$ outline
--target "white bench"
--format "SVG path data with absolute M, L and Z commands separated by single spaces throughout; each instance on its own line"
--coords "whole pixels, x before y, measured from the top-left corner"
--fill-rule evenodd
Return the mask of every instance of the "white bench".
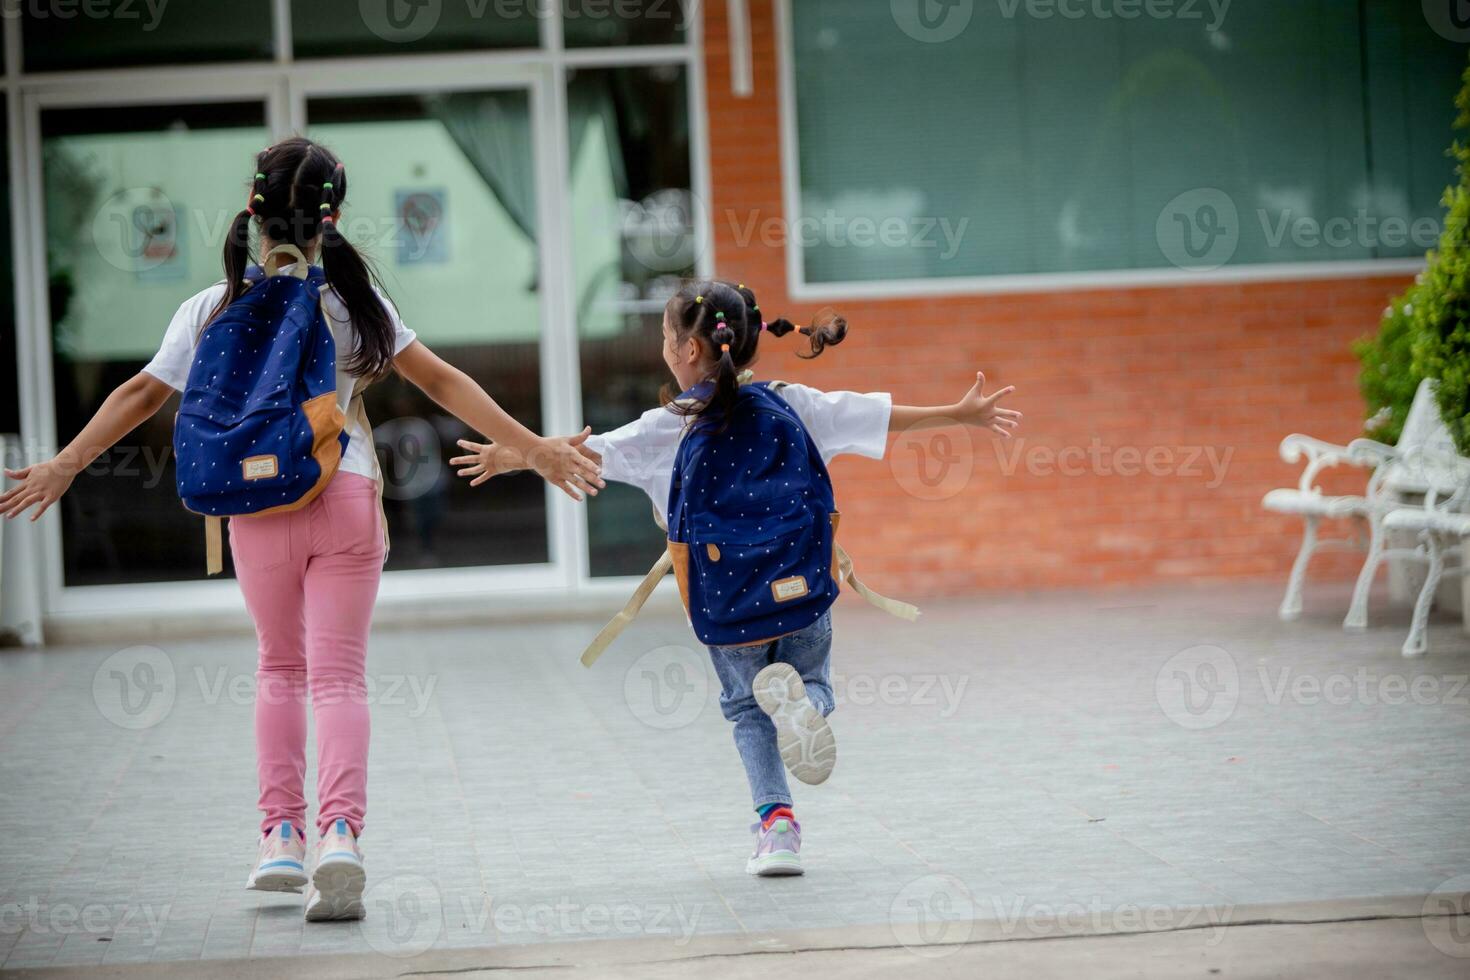
M 1444 466 L 1446 458 L 1455 458 L 1453 443 L 1441 419 L 1431 380 L 1425 380 L 1418 388 L 1397 447 L 1361 438 L 1344 447 L 1299 434 L 1288 435 L 1281 443 L 1280 455 L 1287 462 L 1307 461 L 1297 487 L 1272 490 L 1263 497 L 1263 507 L 1274 512 L 1302 516 L 1305 523 L 1304 534 L 1279 611 L 1282 620 L 1296 619 L 1302 611 L 1302 591 L 1307 567 L 1314 552 L 1328 548 L 1365 547 L 1360 535 L 1354 540 L 1333 539 L 1318 541 L 1317 532 L 1322 519 L 1352 519 L 1367 530 L 1366 554 L 1343 625 L 1345 629 L 1364 629 L 1367 625 L 1367 603 L 1377 569 L 1385 558 L 1419 562 L 1431 561 L 1425 547 L 1387 548 L 1384 518 L 1393 511 L 1413 508 L 1418 498 L 1430 494 L 1437 498 L 1450 498 L 1463 482 L 1456 468 Z M 1315 483 L 1322 471 L 1341 464 L 1371 470 L 1361 495 L 1329 496 Z
M 1431 471 L 1441 476 L 1424 494 L 1422 506 L 1406 506 L 1391 510 L 1383 518 L 1384 530 L 1411 533 L 1417 540 L 1414 558 L 1427 563 L 1427 572 L 1415 602 L 1410 631 L 1401 650 L 1404 657 L 1420 656 L 1427 652 L 1427 619 L 1443 575 L 1464 575 L 1463 551 L 1459 546 L 1470 534 L 1470 513 L 1466 513 L 1470 495 L 1470 459 L 1421 446 L 1402 454 L 1394 461 L 1397 466 Z M 1442 491 L 1450 474 L 1458 478 L 1448 495 Z

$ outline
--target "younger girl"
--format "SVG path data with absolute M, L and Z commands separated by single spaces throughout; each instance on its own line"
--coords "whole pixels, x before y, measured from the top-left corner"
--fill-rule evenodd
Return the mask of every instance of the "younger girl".
M 246 885 L 259 890 L 296 891 L 307 884 L 306 919 L 361 918 L 365 874 L 357 840 L 365 824 L 369 724 L 364 672 L 371 617 L 386 552 L 373 440 L 358 405 L 349 410 L 355 387 L 395 370 L 472 428 L 508 443 L 523 463 L 576 499 L 602 485 L 592 464 L 575 448 L 586 437 L 544 440 L 512 419 L 468 376 L 438 358 L 407 328 L 374 283 L 370 271 L 335 223 L 348 191 L 348 171 L 327 148 L 293 137 L 258 153 L 246 208 L 235 217 L 224 250 L 224 280 L 188 299 L 176 313 L 152 362 L 112 393 L 73 441 L 53 459 L 6 474 L 19 482 L 0 497 L 0 510 L 11 519 L 35 505 L 35 521 L 66 491 L 79 471 L 163 406 L 174 390 L 184 390 L 200 333 L 247 289 L 247 246 L 252 229 L 258 234 L 261 261 L 278 248 L 293 246 L 310 262 L 319 262 L 327 281 L 320 294 L 337 343 L 337 406 L 346 414 L 349 439 L 336 473 L 321 494 L 301 509 L 232 518 L 229 527 L 239 583 L 259 638 L 255 719 L 262 834 L 257 864 Z M 318 766 L 318 847 L 310 880 L 305 867 L 306 698 L 309 690 L 316 727 Z
M 778 499 L 753 486 L 762 456 L 751 446 L 733 467 L 719 458 L 721 448 L 729 457 L 740 412 L 769 411 L 770 399 L 740 397 L 763 335 L 784 336 L 796 328 L 786 319 L 764 320 L 753 293 L 742 284 L 708 281 L 687 283 L 665 306 L 662 353 L 681 394 L 622 428 L 590 438 L 583 448 L 601 464 L 603 478 L 632 484 L 646 491 L 659 514 L 669 514 L 674 496 L 683 511 L 736 520 L 749 517 L 751 495 L 772 506 Z M 830 681 L 831 617 L 825 606 L 816 621 L 788 633 L 779 627 L 782 603 L 820 593 L 824 584 L 794 575 L 774 583 L 749 579 L 748 602 L 762 624 L 779 624 L 752 634 L 774 638 L 738 645 L 709 645 L 709 651 L 722 686 L 721 709 L 734 726 L 735 741 L 761 822 L 752 827 L 758 838 L 746 870 L 757 875 L 801 874 L 800 835 L 783 764 L 802 782 L 821 783 L 835 763 L 835 742 L 825 717 L 835 708 Z M 1014 388 L 983 394 L 984 375 L 977 373 L 975 385 L 955 404 L 923 407 L 892 405 L 890 395 L 825 392 L 794 383 L 770 388 L 795 414 L 824 464 L 843 452 L 881 459 L 889 431 L 944 424 L 971 425 L 1008 438 L 1021 413 L 996 404 Z M 450 460 L 477 483 L 514 466 L 513 454 L 500 455 L 496 446 L 460 442 L 476 454 Z M 673 540 L 670 547 L 687 606 L 692 592 L 714 606 L 725 572 L 696 593 L 686 566 L 704 559 Z M 809 358 L 844 340 L 847 322 L 830 314 L 800 332 L 809 338 Z M 723 550 L 708 543 L 710 569 L 721 569 L 759 549 L 726 543 Z M 699 432 L 705 448 L 681 458 L 680 444 L 690 432 Z M 765 455 L 765 463 L 801 470 L 800 458 Z M 691 471 L 711 461 L 720 475 L 712 482 Z M 688 501 L 689 487 L 708 487 L 712 500 Z M 809 538 L 829 554 L 833 535 L 814 532 Z M 796 557 L 781 567 L 802 564 Z

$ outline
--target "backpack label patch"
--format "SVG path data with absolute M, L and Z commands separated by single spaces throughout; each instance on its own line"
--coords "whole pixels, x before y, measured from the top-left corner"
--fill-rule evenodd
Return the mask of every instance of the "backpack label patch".
M 242 462 L 243 479 L 250 481 L 271 478 L 277 476 L 279 472 L 278 458 L 274 455 L 259 455 L 246 458 Z
M 774 599 L 778 603 L 802 597 L 808 594 L 809 590 L 804 576 L 798 575 L 772 582 L 771 588 Z

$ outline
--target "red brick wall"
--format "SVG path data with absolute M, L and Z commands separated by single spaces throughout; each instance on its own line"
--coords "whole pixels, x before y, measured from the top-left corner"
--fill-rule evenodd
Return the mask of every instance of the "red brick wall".
M 1281 436 L 1296 430 L 1339 442 L 1358 435 L 1362 409 L 1349 342 L 1373 329 L 1388 297 L 1405 285 L 1401 277 L 859 301 L 835 304 L 852 324 L 848 342 L 809 365 L 773 347 L 758 372 L 830 388 L 891 391 L 900 403 L 948 402 L 961 396 L 981 368 L 993 383 L 1017 385 L 1014 405 L 1025 412 L 1020 445 L 999 443 L 987 434 L 948 433 L 950 451 L 966 450 L 933 494 L 918 479 L 912 436 L 880 462 L 845 457 L 834 466 L 846 545 L 873 586 L 907 594 L 1119 584 L 1226 577 L 1282 577 L 1295 553 L 1300 523 L 1264 514 L 1259 499 L 1271 487 L 1294 484 L 1298 471 L 1276 455 Z M 732 95 L 724 2 L 706 5 L 706 63 L 711 142 L 715 257 L 718 273 L 756 286 L 763 310 L 801 322 L 821 305 L 788 301 L 784 253 L 735 232 L 751 220 L 782 216 L 775 26 L 771 0 L 751 0 L 755 92 L 749 99 Z M 1138 473 L 1127 476 L 1071 451 L 1072 476 L 1047 463 L 1047 451 L 1098 446 L 1111 454 L 1130 446 L 1141 458 L 1120 460 Z M 1347 579 L 1357 566 L 1351 559 L 1326 556 L 1315 572 Z M 1189 456 L 1208 447 L 1229 464 L 1217 487 L 1205 458 Z M 933 453 L 939 434 L 930 432 L 920 441 Z M 943 472 L 931 458 L 926 472 L 932 478 Z M 1151 449 L 1153 474 L 1142 465 Z

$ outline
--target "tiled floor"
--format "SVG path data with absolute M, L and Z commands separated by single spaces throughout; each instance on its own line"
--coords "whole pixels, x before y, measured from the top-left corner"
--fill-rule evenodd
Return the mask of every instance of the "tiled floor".
M 678 944 L 707 933 L 875 925 L 917 942 L 951 939 L 968 919 L 993 920 L 1018 933 L 1045 932 L 1057 919 L 1116 928 L 1132 919 L 1179 925 L 1254 903 L 1428 893 L 1469 870 L 1470 639 L 1449 621 L 1435 627 L 1427 659 L 1400 659 L 1405 612 L 1376 609 L 1379 626 L 1355 636 L 1336 627 L 1346 597 L 1337 589 L 1312 592 L 1304 622 L 1278 623 L 1275 589 L 1243 587 L 1136 595 L 991 596 L 934 605 L 912 626 L 844 601 L 837 618 L 839 768 L 827 786 L 797 789 L 809 874 L 803 879 L 754 880 L 744 875 L 749 801 L 711 673 L 679 618 L 646 616 L 589 672 L 575 659 L 596 622 L 376 634 L 370 662 L 374 724 L 367 851 L 370 917 L 364 924 L 303 925 L 299 899 L 244 891 L 256 824 L 252 741 L 253 647 L 244 639 L 0 654 L 0 962 L 6 967 L 370 951 L 406 956 L 426 948 L 647 936 Z

